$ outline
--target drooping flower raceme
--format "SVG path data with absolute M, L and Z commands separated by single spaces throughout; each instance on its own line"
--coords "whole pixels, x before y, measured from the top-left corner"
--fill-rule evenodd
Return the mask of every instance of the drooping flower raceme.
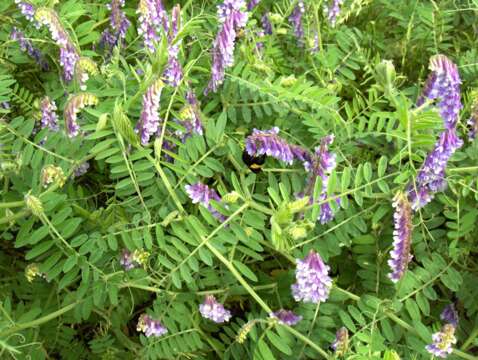
M 302 320 L 302 316 L 298 315 L 291 311 L 289 310 L 281 309 L 268 315 L 270 317 L 278 320 L 279 323 L 291 326 L 295 325 L 300 321 Z
M 290 165 L 292 164 L 295 157 L 291 147 L 286 140 L 278 136 L 280 130 L 277 126 L 269 130 L 263 130 L 253 129 L 252 134 L 247 137 L 245 143 L 247 153 L 251 156 L 255 157 L 265 155 L 273 157 Z
M 168 28 L 168 17 L 161 0 L 140 0 L 137 12 L 139 14 L 138 25 L 138 32 L 143 38 L 145 47 L 152 51 L 155 49 L 155 43 L 159 41 L 160 37 L 162 31 L 167 32 Z
M 30 57 L 34 59 L 39 66 L 43 71 L 49 71 L 49 65 L 47 61 L 42 54 L 40 50 L 32 45 L 31 41 L 27 39 L 21 31 L 14 27 L 10 35 L 12 40 L 18 41 L 21 50 L 27 53 Z
M 137 331 L 143 332 L 147 337 L 159 337 L 167 333 L 168 331 L 161 323 L 159 320 L 155 320 L 146 314 L 142 314 L 139 318 L 137 325 Z
M 178 58 L 180 47 L 180 42 L 174 42 L 179 30 L 181 19 L 181 15 L 180 6 L 176 5 L 172 11 L 171 21 L 171 25 L 169 29 L 168 42 L 168 63 L 166 69 L 164 73 L 165 81 L 169 84 L 174 87 L 178 86 L 182 78 L 183 74 L 182 68 L 179 62 Z
M 411 205 L 404 193 L 400 192 L 395 195 L 393 204 L 395 211 L 394 215 L 393 248 L 390 254 L 391 258 L 387 261 L 392 271 L 389 275 L 388 275 L 392 282 L 396 283 L 402 278 L 412 258 L 411 253 L 411 246 L 413 225 L 412 224 L 412 210 Z
M 135 129 L 136 132 L 140 134 L 142 144 L 144 145 L 148 144 L 150 137 L 158 132 L 160 124 L 159 110 L 161 93 L 164 86 L 163 80 L 157 79 L 149 87 L 143 97 L 143 106 L 139 121 Z
M 60 64 L 63 68 L 63 77 L 66 81 L 70 81 L 73 79 L 76 61 L 80 58 L 77 50 L 66 31 L 63 27 L 55 11 L 49 8 L 42 7 L 37 9 L 35 13 L 35 19 L 42 25 L 46 25 L 50 31 L 52 39 L 55 41 L 60 48 Z
M 261 22 L 263 30 L 265 35 L 270 35 L 274 32 L 273 31 L 272 25 L 269 18 L 269 13 L 265 13 L 261 18 Z
M 227 322 L 231 319 L 231 314 L 229 310 L 225 309 L 223 305 L 217 301 L 213 295 L 207 295 L 203 303 L 199 306 L 199 310 L 203 318 L 209 319 L 216 323 L 222 323 Z
M 41 117 L 41 128 L 48 128 L 55 132 L 59 130 L 57 112 L 56 114 L 57 107 L 54 100 L 52 100 L 47 96 L 42 99 L 40 103 Z
M 341 327 L 341 328 L 337 330 L 335 339 L 331 346 L 337 356 L 343 356 L 346 354 L 348 347 L 348 340 L 349 336 L 347 328 L 343 327 Z
M 145 267 L 148 259 L 150 255 L 147 251 L 140 249 L 136 249 L 132 252 L 126 249 L 123 249 L 120 259 L 120 263 L 122 267 L 126 270 L 130 270 L 134 268 L 141 267 Z
M 77 122 L 77 115 L 84 107 L 96 105 L 98 103 L 98 99 L 95 95 L 87 93 L 80 93 L 80 94 L 73 96 L 67 103 L 65 107 L 64 112 L 65 128 L 69 137 L 76 137 L 79 133 L 80 128 Z
M 295 35 L 298 41 L 299 46 L 303 46 L 304 31 L 303 24 L 302 20 L 305 13 L 305 6 L 303 0 L 299 0 L 292 13 L 289 17 L 288 19 L 292 26 L 294 31 L 294 35 Z
M 456 311 L 454 303 L 451 303 L 445 307 L 440 315 L 440 319 L 441 319 L 447 323 L 452 325 L 456 328 L 458 326 L 458 322 L 459 320 L 457 311 Z
M 291 287 L 293 296 L 296 301 L 302 301 L 306 303 L 314 303 L 325 302 L 328 298 L 332 284 L 332 280 L 328 275 L 329 267 L 322 260 L 319 254 L 312 250 L 303 260 L 297 259 L 296 261 L 297 265 L 295 273 L 296 281 Z
M 329 5 L 325 7 L 324 11 L 331 26 L 334 27 L 336 23 L 338 15 L 340 14 L 340 6 L 342 5 L 343 1 L 344 0 L 329 0 Z
M 225 74 L 225 70 L 233 65 L 234 61 L 234 50 L 237 31 L 246 26 L 248 15 L 245 11 L 245 0 L 225 0 L 224 3 L 218 6 L 218 16 L 221 26 L 214 42 L 212 53 L 212 61 L 211 78 L 205 91 L 205 95 L 210 91 L 216 92 L 224 80 Z
M 194 204 L 198 203 L 202 205 L 208 209 L 211 213 L 214 216 L 221 221 L 225 221 L 226 217 L 213 208 L 209 201 L 213 200 L 219 202 L 221 201 L 221 198 L 214 189 L 210 189 L 207 185 L 201 183 L 197 183 L 192 185 L 186 185 L 185 188 L 188 195 Z
M 437 357 L 442 358 L 446 358 L 453 350 L 453 346 L 457 341 L 455 337 L 455 327 L 451 324 L 445 324 L 441 329 L 441 331 L 433 334 L 432 337 L 433 343 L 426 346 L 426 350 L 430 353 Z
M 127 30 L 131 24 L 122 10 L 122 8 L 125 4 L 124 0 L 112 0 L 108 5 L 107 3 L 107 8 L 111 11 L 110 18 L 110 28 L 104 30 L 101 37 L 100 44 L 108 48 L 112 48 L 118 44 L 125 38 Z

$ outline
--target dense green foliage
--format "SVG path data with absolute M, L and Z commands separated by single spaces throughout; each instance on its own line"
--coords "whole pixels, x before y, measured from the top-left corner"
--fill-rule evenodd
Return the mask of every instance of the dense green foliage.
M 80 93 L 78 81 L 64 82 L 57 48 L 45 26 L 38 29 L 24 18 L 13 0 L 1 0 L 0 9 L 0 359 L 331 359 L 335 356 L 329 348 L 339 327 L 346 326 L 350 335 L 348 359 L 430 359 L 425 347 L 441 326 L 440 313 L 445 306 L 455 300 L 460 320 L 456 333 L 457 343 L 448 359 L 475 359 L 478 354 L 478 270 L 477 255 L 478 141 L 469 141 L 467 124 L 478 83 L 478 0 L 345 0 L 336 27 L 330 26 L 322 10 L 328 1 L 305 0 L 305 45 L 300 47 L 288 21 L 296 0 L 262 0 L 251 13 L 246 28 L 238 35 L 234 66 L 226 70 L 226 80 L 217 93 L 202 94 L 211 74 L 211 50 L 217 30 L 216 0 L 163 1 L 168 13 L 177 2 L 181 5 L 182 23 L 179 59 L 185 74 L 179 87 L 165 86 L 161 96 L 162 135 L 144 147 L 133 129 L 140 116 L 143 94 L 167 64 L 167 42 L 160 42 L 154 54 L 145 50 L 137 28 L 137 0 L 126 0 L 124 10 L 131 24 L 123 44 L 114 48 L 111 56 L 97 45 L 110 19 L 106 0 L 35 0 L 34 5 L 54 8 L 81 55 L 95 61 L 99 71 L 88 79 L 88 92 L 98 97 L 98 105 L 85 107 L 78 116 L 84 134 L 70 139 L 63 130 L 63 110 L 70 95 Z M 392 246 L 394 194 L 408 187 L 444 125 L 435 106 L 414 106 L 426 79 L 430 56 L 444 54 L 459 66 L 463 106 L 457 130 L 465 144 L 453 156 L 447 167 L 448 188 L 413 216 L 412 260 L 404 277 L 396 285 L 388 279 L 388 257 Z M 268 129 L 278 125 L 283 138 L 312 150 L 328 133 L 336 136 L 329 150 L 337 154 L 337 165 L 327 184 L 328 193 L 340 199 L 334 220 L 323 225 L 316 221 L 318 206 L 309 206 L 299 215 L 280 219 L 283 210 L 304 188 L 305 170 L 299 163 L 290 167 L 274 159 L 267 159 L 261 172 L 253 173 L 242 160 L 245 137 L 254 129 Z M 296 258 L 303 258 L 313 248 L 328 263 L 334 283 L 328 301 L 319 305 L 296 302 L 291 294 Z M 173 134 L 182 127 L 176 123 L 190 85 L 197 92 L 205 136 L 195 135 L 181 142 Z M 201 182 L 236 201 L 211 205 L 228 219 L 220 223 L 205 207 L 191 203 L 184 186 Z M 197 308 L 207 294 L 214 294 L 233 314 L 231 321 L 220 326 L 202 318 Z M 51 69 L 44 73 L 10 36 L 13 26 L 22 30 L 48 61 Z M 46 94 L 57 102 L 61 131 L 40 130 L 40 102 Z M 145 312 L 160 320 L 169 332 L 161 337 L 146 337 L 136 331 L 138 316 Z M 125 272 L 119 261 L 123 249 L 145 249 L 150 255 L 145 266 Z M 293 328 L 269 320 L 268 311 L 289 308 L 304 318 Z M 42 185 L 42 169 L 49 164 L 60 167 L 68 180 L 63 184 Z M 302 238 L 277 239 L 277 225 L 285 232 L 305 219 L 313 224 Z M 273 13 L 274 34 L 261 38 L 263 49 L 255 47 L 263 13 Z M 29 282 L 25 276 L 25 269 L 37 264 L 42 275 Z M 86 174 L 74 178 L 76 168 L 87 161 L 91 164 Z M 311 52 L 316 32 L 319 48 Z M 175 143 L 173 150 L 162 145 Z

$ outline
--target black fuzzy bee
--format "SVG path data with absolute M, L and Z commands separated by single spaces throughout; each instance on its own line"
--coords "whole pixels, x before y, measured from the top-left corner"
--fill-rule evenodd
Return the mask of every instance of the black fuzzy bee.
M 249 155 L 247 151 L 245 149 L 242 155 L 242 157 L 243 162 L 244 162 L 252 172 L 257 173 L 261 172 L 262 165 L 265 163 L 266 157 L 267 156 L 263 155 L 257 157 Z

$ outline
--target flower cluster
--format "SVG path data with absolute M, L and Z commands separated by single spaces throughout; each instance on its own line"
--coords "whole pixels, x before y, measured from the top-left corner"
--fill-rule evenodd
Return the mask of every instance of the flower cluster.
M 157 79 L 149 87 L 143 97 L 143 106 L 139 121 L 136 127 L 135 131 L 140 134 L 142 144 L 144 145 L 148 144 L 150 137 L 158 132 L 160 123 L 159 110 L 161 93 L 164 86 L 163 80 Z
M 217 301 L 213 295 L 207 295 L 203 303 L 199 306 L 199 310 L 203 318 L 209 319 L 216 323 L 222 323 L 227 322 L 231 319 L 231 314 L 229 310 L 225 309 L 223 305 Z
M 143 332 L 147 337 L 159 337 L 167 333 L 168 331 L 161 323 L 159 320 L 155 320 L 146 314 L 142 314 L 138 320 L 137 327 L 137 331 Z
M 223 4 L 218 6 L 218 17 L 221 23 L 221 27 L 215 39 L 212 54 L 212 70 L 211 78 L 205 92 L 206 95 L 210 91 L 216 92 L 219 86 L 223 83 L 225 75 L 225 70 L 233 65 L 234 61 L 234 50 L 237 31 L 245 26 L 249 15 L 244 11 L 245 7 L 245 0 L 225 0 Z
M 174 87 L 178 86 L 182 78 L 183 74 L 182 68 L 180 64 L 178 59 L 180 42 L 174 41 L 177 35 L 180 27 L 181 17 L 180 6 L 176 5 L 172 10 L 171 21 L 171 25 L 169 29 L 168 42 L 168 63 L 166 69 L 164 73 L 165 81 L 169 84 Z
M 147 251 L 140 249 L 135 249 L 132 253 L 126 249 L 124 249 L 121 256 L 120 261 L 120 265 L 126 270 L 130 270 L 134 268 L 141 267 L 145 267 L 147 263 L 148 259 L 150 255 Z
M 273 31 L 272 25 L 269 18 L 269 13 L 265 13 L 261 18 L 261 22 L 263 30 L 265 35 L 270 35 L 274 32 Z
M 98 73 L 98 69 L 96 63 L 89 58 L 85 57 L 80 57 L 76 63 L 75 68 L 75 75 L 80 88 L 82 91 L 86 91 L 86 82 L 89 78 L 89 74 L 94 75 Z
M 269 130 L 262 130 L 254 129 L 251 135 L 246 138 L 246 150 L 249 155 L 255 157 L 263 155 L 271 156 L 272 157 L 291 165 L 295 157 L 291 147 L 286 140 L 278 136 L 280 130 L 277 126 Z
M 455 337 L 455 327 L 451 324 L 445 324 L 439 332 L 433 334 L 432 337 L 433 343 L 426 346 L 426 350 L 430 353 L 437 357 L 445 358 L 452 353 L 453 349 L 452 347 L 457 341 Z
M 451 303 L 445 307 L 442 312 L 439 318 L 449 324 L 453 325 L 456 328 L 458 326 L 458 322 L 459 320 L 457 311 L 456 311 L 454 303 Z
M 46 278 L 46 275 L 40 271 L 38 264 L 34 263 L 30 264 L 25 268 L 25 276 L 28 282 L 33 282 L 33 280 L 37 277 Z
M 297 259 L 297 265 L 295 273 L 296 279 L 296 283 L 291 286 L 293 296 L 296 301 L 302 301 L 306 303 L 314 303 L 325 302 L 328 298 L 332 284 L 332 280 L 328 275 L 329 267 L 322 260 L 319 254 L 312 250 L 310 252 L 303 260 Z
M 27 20 L 31 22 L 32 22 L 38 29 L 39 25 L 35 20 L 35 7 L 31 4 L 30 3 L 18 0 L 14 0 L 17 5 L 17 6 L 22 14 Z
M 49 71 L 49 65 L 47 61 L 39 49 L 33 46 L 30 40 L 26 39 L 24 35 L 21 31 L 14 27 L 10 35 L 12 40 L 18 41 L 21 50 L 27 53 L 30 57 L 34 59 L 39 66 L 43 71 Z
M 337 330 L 335 339 L 331 346 L 337 356 L 343 356 L 346 354 L 348 347 L 348 337 L 349 339 L 348 331 L 345 327 L 341 327 L 341 328 Z
M 47 165 L 42 169 L 41 174 L 41 183 L 42 183 L 44 187 L 48 187 L 51 183 L 56 183 L 60 188 L 64 185 L 66 181 L 66 177 L 63 171 L 60 167 L 52 165 Z
M 87 93 L 82 93 L 72 97 L 66 104 L 64 112 L 65 128 L 69 137 L 74 137 L 78 135 L 80 128 L 77 122 L 77 115 L 84 107 L 89 106 L 95 105 L 98 103 L 98 99 L 95 95 Z
M 410 253 L 411 249 L 412 233 L 413 228 L 412 221 L 412 208 L 407 198 L 403 193 L 399 192 L 395 196 L 393 204 L 395 211 L 394 215 L 393 248 L 390 254 L 391 258 L 388 263 L 392 271 L 389 275 L 389 278 L 395 283 L 401 279 L 407 269 L 408 265 L 412 258 Z
M 288 19 L 292 26 L 294 31 L 294 35 L 295 35 L 298 41 L 299 46 L 302 46 L 303 42 L 304 34 L 304 30 L 302 20 L 303 20 L 303 16 L 305 13 L 305 6 L 303 0 L 299 0 L 292 13 L 289 17 Z
M 35 19 L 42 25 L 46 25 L 51 33 L 52 38 L 60 48 L 60 64 L 63 68 L 63 76 L 66 81 L 70 81 L 73 79 L 76 61 L 80 58 L 77 50 L 66 31 L 63 27 L 55 11 L 51 9 L 42 7 L 35 12 Z
M 332 27 L 335 26 L 338 17 L 340 13 L 340 6 L 342 5 L 343 1 L 344 0 L 329 0 L 329 6 L 326 6 L 324 10 L 328 20 Z
M 160 38 L 161 31 L 167 31 L 168 27 L 168 17 L 161 0 L 140 0 L 137 12 L 139 14 L 138 25 L 138 33 L 143 36 L 145 47 L 151 51 L 155 51 L 155 44 Z
M 54 100 L 52 100 L 47 96 L 42 99 L 40 103 L 41 117 L 41 128 L 48 128 L 53 131 L 58 131 L 59 129 L 58 121 L 58 117 L 56 112 L 57 108 Z
M 468 135 L 470 141 L 472 141 L 476 138 L 478 131 L 478 92 L 477 94 L 473 94 L 476 96 L 471 108 L 471 115 L 467 122 L 467 124 L 470 128 Z
M 213 200 L 219 202 L 221 201 L 221 198 L 214 189 L 210 189 L 207 185 L 198 183 L 191 185 L 186 185 L 185 188 L 188 195 L 194 204 L 198 203 L 202 205 L 208 209 L 211 213 L 214 216 L 221 221 L 225 221 L 226 217 L 213 208 L 209 201 Z
M 122 8 L 124 5 L 124 0 L 112 0 L 110 4 L 107 4 L 107 8 L 111 11 L 110 18 L 110 28 L 103 31 L 100 42 L 101 45 L 110 49 L 117 45 L 125 38 L 127 30 L 131 24 L 122 10 Z
M 291 326 L 295 325 L 300 321 L 302 320 L 302 316 L 298 315 L 291 311 L 289 310 L 281 309 L 277 311 L 269 314 L 269 317 L 275 319 L 281 324 L 283 324 Z
M 413 210 L 423 207 L 432 200 L 436 192 L 443 191 L 446 187 L 445 172 L 448 161 L 455 151 L 463 145 L 463 141 L 458 136 L 456 132 L 456 125 L 459 113 L 462 106 L 460 98 L 460 79 L 457 67 L 453 62 L 443 55 L 436 55 L 431 58 L 430 63 L 430 69 L 432 72 L 429 77 L 422 95 L 418 100 L 417 105 L 423 105 L 426 99 L 439 99 L 438 106 L 440 110 L 440 114 L 444 122 L 445 129 L 441 134 L 432 152 L 428 154 L 423 164 L 420 169 L 415 183 L 409 186 L 409 195 Z

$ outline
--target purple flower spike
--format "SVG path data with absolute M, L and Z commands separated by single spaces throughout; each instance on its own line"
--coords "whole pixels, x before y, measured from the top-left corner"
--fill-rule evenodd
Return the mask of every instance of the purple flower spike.
M 210 189 L 207 185 L 198 183 L 191 185 L 186 185 L 185 188 L 187 193 L 193 204 L 200 204 L 207 208 L 211 213 L 214 216 L 221 221 L 225 221 L 226 217 L 213 208 L 209 201 L 213 200 L 220 203 L 221 198 L 214 189 Z
M 332 279 L 328 276 L 329 266 L 325 265 L 319 254 L 312 250 L 310 252 L 303 260 L 297 259 L 297 265 L 295 273 L 296 277 L 296 283 L 291 286 L 293 296 L 296 301 L 302 301 L 306 303 L 314 303 L 325 302 L 328 298 L 332 283 Z
M 460 96 L 460 86 L 461 82 L 457 66 L 449 59 L 444 55 L 435 55 L 430 60 L 429 68 L 431 71 L 422 94 L 418 100 L 416 105 L 421 106 L 427 99 L 431 100 L 438 99 L 438 107 L 440 110 L 440 114 L 444 122 L 445 128 L 450 129 L 455 127 L 458 120 L 459 113 L 462 107 Z
M 168 38 L 169 43 L 168 48 L 168 64 L 164 74 L 167 83 L 174 87 L 178 86 L 183 76 L 183 71 L 178 59 L 180 42 L 173 43 L 178 33 L 180 24 L 180 8 L 178 4 L 172 9 L 171 25 Z
M 426 346 L 426 350 L 433 355 L 440 358 L 445 358 L 452 353 L 453 349 L 452 347 L 457 341 L 455 337 L 455 327 L 451 324 L 445 324 L 442 328 L 440 332 L 434 333 L 432 336 L 433 343 Z
M 217 301 L 213 295 L 209 295 L 205 297 L 204 303 L 199 306 L 199 310 L 203 318 L 209 319 L 216 323 L 220 324 L 221 323 L 227 322 L 231 319 L 231 314 L 229 310 L 225 309 L 223 305 Z
M 292 311 L 283 309 L 281 309 L 277 311 L 270 314 L 268 315 L 272 318 L 273 318 L 277 319 L 280 324 L 283 324 L 291 326 L 295 325 L 300 321 L 302 320 L 302 316 L 294 314 Z
M 337 17 L 339 16 L 340 12 L 340 6 L 342 5 L 343 1 L 344 0 L 330 0 L 329 5 L 329 6 L 325 8 L 325 13 L 327 16 L 327 18 L 332 27 L 334 27 L 336 23 Z
M 140 118 L 140 120 L 137 125 L 135 131 L 140 134 L 142 144 L 147 145 L 150 139 L 150 137 L 158 131 L 160 123 L 159 110 L 161 93 L 165 83 L 158 79 L 150 86 L 143 97 L 143 106 Z
M 102 34 L 100 42 L 101 46 L 111 49 L 118 44 L 125 38 L 127 30 L 131 24 L 122 10 L 122 8 L 124 5 L 124 0 L 112 0 L 110 4 L 107 4 L 107 8 L 111 11 L 110 18 L 110 28 L 106 29 Z
M 407 198 L 403 193 L 400 192 L 395 196 L 393 205 L 395 209 L 394 217 L 393 248 L 391 252 L 391 258 L 388 263 L 392 271 L 389 276 L 392 282 L 396 283 L 402 278 L 412 258 L 410 253 L 411 249 L 412 233 L 413 228 L 412 221 L 412 210 L 409 202 Z
M 247 5 L 247 9 L 248 11 L 252 11 L 260 2 L 260 0 L 250 0 Z
M 445 307 L 442 312 L 439 318 L 449 324 L 453 325 L 456 328 L 458 326 L 458 322 L 459 320 L 457 311 L 456 311 L 454 303 L 451 303 Z
M 218 17 L 222 25 L 214 42 L 212 53 L 212 61 L 211 78 L 205 92 L 206 96 L 211 91 L 216 92 L 224 80 L 225 74 L 225 70 L 233 65 L 234 61 L 234 50 L 237 31 L 245 26 L 249 15 L 242 9 L 245 9 L 245 0 L 225 0 L 223 4 L 218 6 Z
M 302 20 L 303 16 L 305 13 L 305 6 L 303 0 L 299 0 L 291 15 L 290 15 L 288 19 L 292 26 L 294 31 L 294 33 L 298 41 L 298 45 L 301 46 L 303 45 L 304 32 Z
M 95 95 L 87 93 L 80 93 L 80 94 L 73 96 L 67 103 L 64 110 L 64 114 L 65 126 L 67 133 L 70 138 L 78 135 L 80 131 L 80 128 L 77 122 L 77 115 L 84 107 L 89 106 L 95 105 L 98 103 L 98 99 Z
M 17 6 L 22 14 L 28 21 L 33 23 L 38 29 L 40 26 L 34 17 L 35 15 L 35 7 L 31 4 L 30 3 L 18 0 L 14 0 L 17 5 Z
M 277 126 L 269 130 L 263 130 L 254 129 L 251 135 L 246 138 L 246 151 L 251 156 L 258 156 L 265 155 L 273 157 L 290 165 L 293 163 L 294 158 L 294 154 L 291 149 L 291 147 L 287 142 L 287 141 L 278 136 L 280 130 Z
M 265 35 L 271 35 L 273 32 L 272 25 L 269 19 L 269 13 L 266 13 L 262 16 L 261 21 L 263 30 Z
M 159 337 L 167 333 L 168 331 L 161 323 L 159 320 L 153 320 L 150 316 L 146 314 L 142 314 L 138 321 L 137 327 L 137 331 L 143 332 L 147 337 Z
M 341 327 L 336 333 L 336 337 L 334 341 L 331 345 L 332 348 L 337 356 L 344 356 L 347 351 L 348 347 L 348 340 L 349 336 L 348 331 L 345 327 Z
M 40 108 L 42 116 L 41 119 L 41 128 L 48 128 L 55 132 L 59 130 L 58 121 L 58 117 L 56 112 L 57 108 L 55 102 L 47 96 L 42 99 L 40 104 Z
M 32 45 L 31 41 L 25 38 L 24 34 L 16 28 L 14 27 L 10 35 L 12 40 L 16 40 L 19 44 L 22 51 L 27 53 L 30 57 L 34 59 L 39 66 L 43 71 L 49 71 L 49 65 L 40 50 Z
M 138 21 L 138 33 L 143 36 L 145 46 L 152 52 L 155 50 L 155 44 L 160 38 L 161 31 L 167 32 L 168 28 L 168 17 L 161 0 L 140 0 L 137 12 L 140 15 Z

